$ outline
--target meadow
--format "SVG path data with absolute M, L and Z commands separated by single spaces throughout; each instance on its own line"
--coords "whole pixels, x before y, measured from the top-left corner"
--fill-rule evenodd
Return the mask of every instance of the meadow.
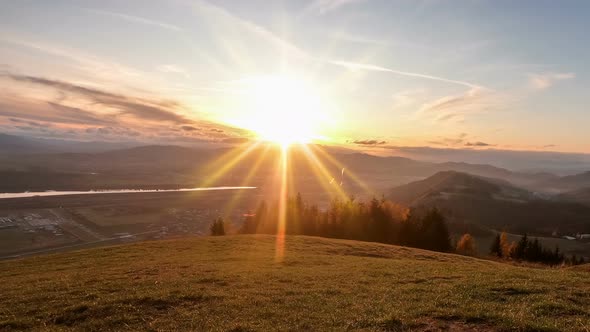
M 133 330 L 162 331 L 170 330 L 253 331 L 269 330 L 292 331 L 311 330 L 414 331 L 438 330 L 473 331 L 587 331 L 590 327 L 590 281 L 587 268 L 545 268 L 525 267 L 462 256 L 382 244 L 301 236 L 289 236 L 285 239 L 284 256 L 276 257 L 276 237 L 267 235 L 183 238 L 139 243 L 0 262 L 0 330 L 62 331 Z

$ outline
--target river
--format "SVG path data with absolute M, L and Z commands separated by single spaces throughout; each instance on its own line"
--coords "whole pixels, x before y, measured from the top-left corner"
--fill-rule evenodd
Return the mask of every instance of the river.
M 76 195 L 99 194 L 117 194 L 140 193 L 150 193 L 173 192 L 211 191 L 228 190 L 256 189 L 256 187 L 225 186 L 223 187 L 213 187 L 193 188 L 171 189 L 163 189 L 145 190 L 131 189 L 109 190 L 72 191 L 53 191 L 33 192 L 11 193 L 0 193 L 0 199 L 15 198 L 21 198 L 41 196 L 55 196 Z

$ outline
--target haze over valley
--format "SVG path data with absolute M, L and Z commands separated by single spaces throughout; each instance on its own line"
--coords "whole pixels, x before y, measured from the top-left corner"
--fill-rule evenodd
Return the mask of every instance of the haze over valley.
M 239 0 L 29 0 L 0 2 L 0 331 L 474 331 L 590 331 L 590 93 L 589 2 L 572 0 Z

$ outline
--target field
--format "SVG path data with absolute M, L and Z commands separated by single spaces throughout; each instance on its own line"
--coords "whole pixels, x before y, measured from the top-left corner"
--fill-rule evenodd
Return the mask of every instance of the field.
M 380 244 L 299 236 L 286 238 L 284 256 L 277 258 L 275 254 L 276 237 L 260 236 L 199 237 L 146 242 L 0 262 L 0 330 L 143 330 L 248 331 L 271 330 L 283 331 L 322 330 L 406 331 L 410 330 L 501 331 L 587 331 L 590 327 L 590 278 L 585 268 L 567 269 L 529 268 L 460 256 Z
M 221 191 L 133 193 L 129 194 L 102 194 L 0 199 L 0 259 L 8 257 L 27 255 L 42 252 L 71 250 L 75 248 L 149 239 L 206 234 L 213 219 L 219 216 L 223 216 L 235 222 L 240 222 L 243 214 L 256 207 L 257 202 L 262 200 L 259 192 L 255 190 L 247 193 L 243 190 Z

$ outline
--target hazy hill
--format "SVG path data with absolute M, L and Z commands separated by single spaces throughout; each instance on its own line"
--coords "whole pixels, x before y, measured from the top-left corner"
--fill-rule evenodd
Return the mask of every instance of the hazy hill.
M 244 152 L 245 147 L 235 149 L 225 148 L 206 149 L 175 146 L 143 146 L 96 153 L 42 153 L 0 156 L 0 191 L 120 188 L 128 187 L 163 186 L 183 187 L 200 185 L 214 173 L 228 167 L 224 176 L 215 182 L 220 185 L 239 185 L 246 176 L 250 176 L 247 184 L 261 186 L 276 173 L 281 152 L 276 148 L 258 147 L 235 163 L 231 161 Z M 418 161 L 401 157 L 382 157 L 319 146 L 311 146 L 310 150 L 316 151 L 317 157 L 329 174 L 350 189 L 356 184 L 346 175 L 355 174 L 378 194 L 392 187 L 430 176 L 440 171 L 455 170 L 481 176 L 501 178 L 516 184 L 526 185 L 548 179 L 551 175 L 519 173 L 491 166 L 461 163 L 434 163 Z M 319 171 L 303 148 L 292 148 L 289 159 L 291 167 L 297 169 L 296 180 L 301 191 L 306 191 L 309 187 L 322 188 L 326 183 L 319 183 L 315 175 Z M 330 182 L 324 173 L 322 181 Z
M 590 188 L 583 188 L 585 189 L 581 189 L 568 192 L 561 194 L 556 196 L 556 199 L 565 201 L 578 202 L 584 204 L 590 205 Z
M 27 138 L 23 137 L 4 134 L 0 134 L 0 152 L 5 153 L 26 153 L 49 152 L 54 152 L 59 151 L 54 147 L 49 144 L 41 142 L 32 138 Z
M 550 191 L 573 191 L 590 187 L 590 171 L 574 175 L 566 176 L 546 181 L 543 181 L 535 185 L 538 187 Z
M 511 330 L 526 331 L 580 330 L 590 324 L 587 303 L 590 289 L 584 269 L 551 269 L 522 267 L 454 255 L 380 244 L 308 237 L 286 237 L 283 260 L 275 259 L 276 238 L 272 236 L 231 236 L 212 238 L 194 238 L 152 242 L 96 249 L 11 261 L 0 262 L 0 330 L 118 330 L 264 331 L 268 330 L 291 331 L 311 330 L 416 331 L 450 330 L 489 331 Z
M 90 141 L 79 141 L 56 139 L 46 139 L 3 134 L 0 133 L 0 154 L 15 154 L 19 155 L 26 154 L 49 153 L 61 153 L 66 152 L 87 153 L 93 153 L 106 151 L 115 149 L 128 148 L 139 144 L 130 142 L 112 142 Z
M 590 231 L 590 207 L 576 203 L 547 200 L 502 180 L 480 177 L 458 172 L 440 172 L 426 179 L 414 182 L 392 189 L 388 197 L 393 200 L 416 207 L 425 206 L 437 206 L 449 212 L 454 220 L 477 224 L 500 230 L 504 229 L 523 234 L 524 232 L 550 235 L 554 231 L 567 234 Z
M 428 200 L 439 199 L 453 199 L 454 196 L 469 196 L 478 197 L 484 199 L 492 199 L 505 200 L 519 202 L 525 202 L 534 198 L 533 194 L 523 189 L 515 187 L 506 181 L 496 179 L 480 177 L 464 173 L 453 171 L 443 171 L 436 174 L 423 180 L 414 182 L 394 188 L 390 193 L 390 198 L 399 202 L 410 205 L 423 203 Z

